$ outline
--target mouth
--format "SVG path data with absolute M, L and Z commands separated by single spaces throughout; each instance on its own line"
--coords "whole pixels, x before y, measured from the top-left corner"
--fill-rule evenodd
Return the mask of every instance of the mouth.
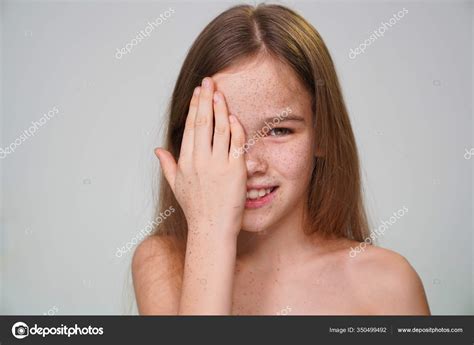
M 254 209 L 262 207 L 270 203 L 273 199 L 275 197 L 276 191 L 280 186 L 259 186 L 257 187 L 253 187 L 247 188 L 247 196 L 245 204 L 245 208 L 250 209 Z

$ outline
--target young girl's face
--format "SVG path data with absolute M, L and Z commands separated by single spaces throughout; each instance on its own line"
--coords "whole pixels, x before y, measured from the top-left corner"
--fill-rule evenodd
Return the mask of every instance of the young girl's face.
M 241 229 L 252 232 L 256 232 L 270 229 L 286 220 L 295 220 L 307 204 L 306 199 L 314 161 L 314 134 L 310 94 L 303 86 L 293 71 L 287 66 L 269 57 L 251 60 L 220 72 L 213 76 L 217 89 L 224 94 L 230 114 L 234 114 L 243 126 L 246 134 L 246 145 L 238 152 L 231 152 L 231 159 L 239 154 L 244 154 L 247 168 L 247 200 Z M 257 195 L 267 192 L 269 188 L 273 191 L 269 194 L 254 200 Z

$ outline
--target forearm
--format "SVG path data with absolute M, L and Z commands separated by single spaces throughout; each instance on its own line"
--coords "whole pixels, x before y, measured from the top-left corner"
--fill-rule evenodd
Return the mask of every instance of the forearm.
M 236 256 L 236 247 L 237 241 L 234 237 L 224 235 L 230 233 L 224 229 L 211 229 L 197 226 L 189 230 L 185 259 L 179 311 L 179 315 L 188 315 L 192 314 L 197 315 L 209 314 L 214 315 L 231 315 L 232 303 L 233 284 Z

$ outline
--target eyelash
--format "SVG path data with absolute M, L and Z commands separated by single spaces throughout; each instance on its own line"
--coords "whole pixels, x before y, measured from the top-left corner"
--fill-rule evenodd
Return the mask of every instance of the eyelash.
M 287 135 L 292 134 L 293 132 L 292 130 L 288 128 L 278 127 L 279 128 L 275 128 L 271 129 L 268 133 L 268 136 L 272 136 L 270 133 L 271 133 L 275 130 L 283 130 L 287 132 L 286 136 Z M 285 135 L 285 134 L 283 135 L 279 135 L 280 137 Z M 274 136 L 276 135 L 273 135 L 273 137 Z

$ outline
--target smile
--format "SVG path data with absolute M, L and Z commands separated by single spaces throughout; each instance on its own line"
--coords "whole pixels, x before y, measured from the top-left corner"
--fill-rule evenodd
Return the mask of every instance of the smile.
M 274 197 L 278 186 L 272 186 L 274 187 L 260 188 L 256 188 L 248 189 L 247 194 L 247 200 L 246 198 L 245 208 L 254 209 L 262 207 L 270 203 Z

